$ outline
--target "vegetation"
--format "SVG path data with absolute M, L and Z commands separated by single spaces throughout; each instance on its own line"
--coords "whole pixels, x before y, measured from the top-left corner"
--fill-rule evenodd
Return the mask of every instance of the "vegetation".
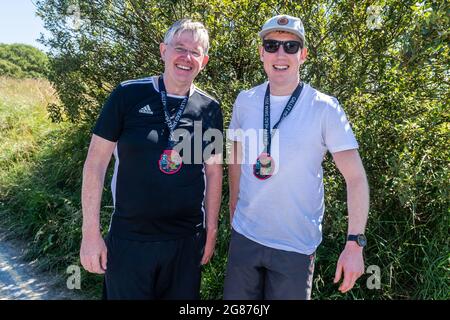
M 343 247 L 347 221 L 345 183 L 328 157 L 325 162 L 326 215 L 324 222 L 324 240 L 317 254 L 313 299 L 449 299 L 449 201 L 448 188 L 449 78 L 449 4 L 444 1 L 355 1 L 193 0 L 164 0 L 78 1 L 82 20 L 78 28 L 70 28 L 66 20 L 72 1 L 58 0 L 42 0 L 36 3 L 52 37 L 45 41 L 50 50 L 51 70 L 49 77 L 63 103 L 52 102 L 48 111 L 54 121 L 69 120 L 56 124 L 16 115 L 16 102 L 2 101 L 9 96 L 1 92 L 0 119 L 2 138 L 0 185 L 0 219 L 13 230 L 33 240 L 30 244 L 30 258 L 45 256 L 46 267 L 65 269 L 70 264 L 79 264 L 81 170 L 89 141 L 90 129 L 107 95 L 119 81 L 161 73 L 162 69 L 158 46 L 166 30 L 178 18 L 189 17 L 205 22 L 212 40 L 209 64 L 198 78 L 198 85 L 221 100 L 226 122 L 230 120 L 232 104 L 239 91 L 262 82 L 265 78 L 257 53 L 257 33 L 264 21 L 277 12 L 301 16 L 306 29 L 309 58 L 301 72 L 302 79 L 325 93 L 336 96 L 346 110 L 360 145 L 360 152 L 368 174 L 371 191 L 371 206 L 367 233 L 369 244 L 366 253 L 366 265 L 377 265 L 381 271 L 381 288 L 370 290 L 365 284 L 371 274 L 362 277 L 350 293 L 342 295 L 332 283 L 337 259 Z M 227 187 L 225 182 L 219 238 L 215 257 L 205 269 L 202 286 L 202 298 L 221 299 L 229 232 Z M 105 192 L 102 215 L 106 229 L 111 209 L 110 192 Z M 99 287 L 100 277 L 83 274 L 83 289 Z M 32 133 L 28 137 L 19 131 L 22 126 Z M 379 17 L 373 15 L 379 8 Z M 17 122 L 8 122 L 14 116 Z
M 7 76 L 17 78 L 45 78 L 48 73 L 49 63 L 48 58 L 45 53 L 32 46 L 23 44 L 0 44 L 0 76 Z

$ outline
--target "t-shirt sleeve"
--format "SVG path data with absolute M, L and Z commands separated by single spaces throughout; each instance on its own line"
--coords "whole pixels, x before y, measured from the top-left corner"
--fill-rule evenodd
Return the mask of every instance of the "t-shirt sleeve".
M 217 104 L 217 106 L 214 111 L 212 117 L 212 128 L 219 130 L 222 134 L 223 132 L 223 117 L 222 110 L 220 104 Z
M 95 125 L 93 131 L 93 133 L 101 137 L 110 141 L 114 142 L 118 141 L 123 129 L 123 117 L 124 113 L 123 108 L 123 89 L 119 84 L 115 89 L 110 95 L 107 100 L 103 107 Z
M 358 144 L 346 115 L 343 109 L 335 98 L 333 98 L 332 103 L 326 106 L 322 130 L 324 143 L 330 152 L 333 153 L 358 148 Z
M 231 140 L 232 141 L 242 141 L 242 135 L 239 133 L 242 131 L 241 126 L 239 122 L 239 117 L 238 112 L 239 114 L 238 101 L 239 97 L 238 97 L 235 102 L 233 106 L 232 116 L 231 121 L 229 126 L 229 130 L 227 130 L 227 139 Z
M 206 122 L 208 125 L 204 128 L 205 132 L 204 136 L 206 140 L 205 143 L 205 147 L 209 146 L 214 147 L 211 150 L 211 154 L 221 154 L 223 147 L 223 116 L 220 104 L 215 102 L 212 107 L 210 113 L 208 113 L 208 118 Z

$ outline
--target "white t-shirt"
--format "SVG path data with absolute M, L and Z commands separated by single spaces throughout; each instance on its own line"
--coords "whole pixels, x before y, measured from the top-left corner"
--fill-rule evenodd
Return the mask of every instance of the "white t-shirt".
M 263 119 L 264 97 L 267 86 L 267 82 L 249 90 L 240 92 L 234 104 L 232 119 L 227 134 L 230 140 L 243 142 L 243 162 L 241 166 L 240 188 L 238 201 L 232 224 L 235 230 L 250 239 L 268 247 L 307 254 L 315 252 L 322 239 L 322 223 L 324 211 L 324 195 L 322 161 L 327 151 L 332 153 L 359 148 L 344 111 L 335 98 L 324 94 L 305 84 L 300 96 L 291 112 L 281 123 L 272 140 L 271 153 L 275 163 L 275 174 L 267 180 L 259 180 L 253 174 L 253 166 L 258 156 L 264 150 L 263 137 Z M 288 101 L 290 96 L 270 96 L 271 129 L 275 125 Z

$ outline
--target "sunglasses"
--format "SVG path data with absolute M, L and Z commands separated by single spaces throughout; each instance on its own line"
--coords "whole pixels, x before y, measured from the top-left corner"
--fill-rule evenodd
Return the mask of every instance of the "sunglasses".
M 270 53 L 274 53 L 278 51 L 279 48 L 282 44 L 284 51 L 288 54 L 293 54 L 297 53 L 301 48 L 302 50 L 302 43 L 299 41 L 289 41 L 267 40 L 263 40 L 263 46 L 265 51 Z

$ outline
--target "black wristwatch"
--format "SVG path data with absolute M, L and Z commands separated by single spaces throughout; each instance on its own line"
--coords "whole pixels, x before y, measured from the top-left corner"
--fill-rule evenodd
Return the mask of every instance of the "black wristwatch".
M 361 247 L 365 247 L 367 243 L 367 240 L 364 234 L 360 234 L 352 235 L 351 234 L 347 236 L 347 241 L 354 241 Z

